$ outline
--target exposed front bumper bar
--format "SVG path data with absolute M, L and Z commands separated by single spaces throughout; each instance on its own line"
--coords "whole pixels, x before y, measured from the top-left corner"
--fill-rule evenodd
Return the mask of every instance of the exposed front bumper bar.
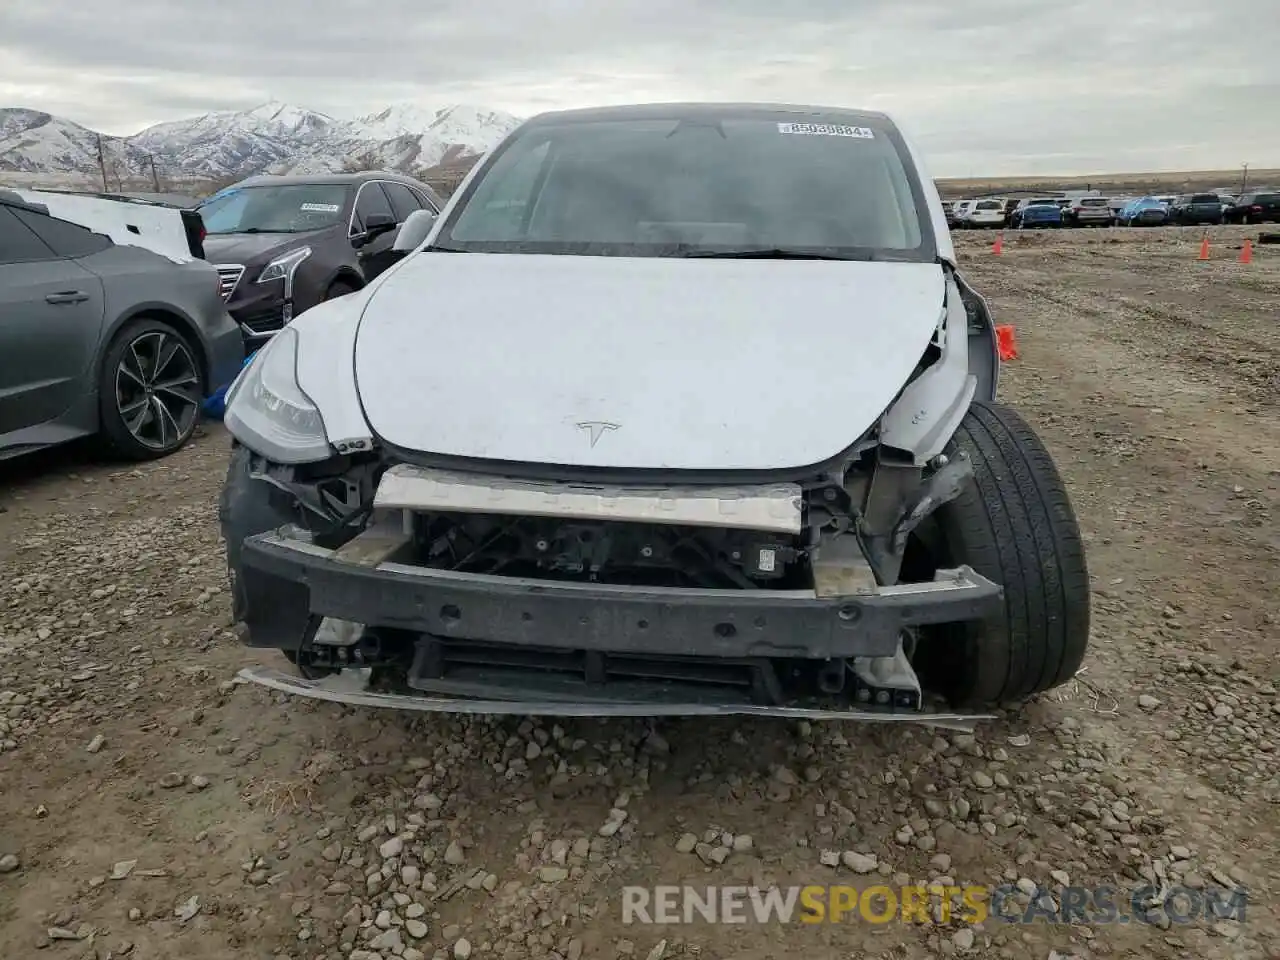
M 664 488 L 658 496 L 653 489 L 582 483 L 549 483 L 453 472 L 400 464 L 384 472 L 375 496 L 374 508 L 438 512 L 477 513 L 671 524 L 800 533 L 802 512 L 800 485 L 791 483 L 729 487 Z
M 342 559 L 336 552 L 314 545 L 304 531 L 289 526 L 244 540 L 241 576 L 275 578 L 305 590 L 308 614 L 380 627 L 404 629 L 456 641 L 484 641 L 509 645 L 659 656 L 764 657 L 814 659 L 893 656 L 904 628 L 977 619 L 994 612 L 1002 602 L 1002 588 L 966 567 L 940 572 L 936 581 L 878 588 L 872 593 L 829 598 L 816 596 L 812 590 L 722 590 L 577 583 L 454 572 L 388 561 L 367 565 Z
M 850 707 L 839 710 L 749 703 L 664 703 L 620 701 L 559 701 L 506 699 L 478 699 L 385 692 L 369 687 L 369 670 L 344 670 L 341 674 L 320 679 L 308 679 L 264 667 L 246 667 L 239 672 L 240 679 L 294 695 L 357 706 L 433 712 L 519 716 L 588 717 L 624 717 L 753 716 L 786 719 L 911 722 L 954 730 L 971 731 L 978 720 L 993 719 L 993 714 L 964 714 L 948 711 L 896 712 Z

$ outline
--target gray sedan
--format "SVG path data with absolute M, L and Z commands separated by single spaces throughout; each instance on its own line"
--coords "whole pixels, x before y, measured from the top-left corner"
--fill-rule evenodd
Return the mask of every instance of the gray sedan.
M 112 238 L 51 214 L 47 207 L 0 189 L 0 460 L 88 435 L 98 435 L 114 454 L 137 461 L 168 455 L 183 446 L 195 430 L 204 397 L 237 374 L 243 359 L 243 338 L 220 298 L 216 268 L 199 258 L 182 263 L 143 247 L 113 242 Z

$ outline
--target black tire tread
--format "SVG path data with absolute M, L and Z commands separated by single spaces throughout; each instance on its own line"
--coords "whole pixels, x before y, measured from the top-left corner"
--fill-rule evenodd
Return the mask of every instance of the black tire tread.
M 954 559 L 1005 586 L 1004 616 L 970 626 L 965 632 L 966 652 L 952 692 L 954 700 L 975 706 L 1025 699 L 1066 682 L 1079 669 L 1088 643 L 1090 587 L 1083 543 L 1066 488 L 1046 448 L 1030 426 L 1014 410 L 997 403 L 975 402 L 956 434 L 955 445 L 969 456 L 974 470 L 973 484 L 938 513 Z

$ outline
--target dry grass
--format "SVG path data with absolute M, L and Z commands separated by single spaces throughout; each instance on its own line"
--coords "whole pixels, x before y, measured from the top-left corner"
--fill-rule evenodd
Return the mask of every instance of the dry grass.
M 937 185 L 944 198 L 958 198 L 983 194 L 1022 191 L 1051 191 L 1093 188 L 1119 195 L 1135 195 L 1195 192 L 1227 187 L 1238 190 L 1242 179 L 1242 169 L 1233 170 L 1133 173 L 1105 173 L 1075 176 L 1047 177 L 1017 177 L 962 179 L 937 179 Z M 1280 168 L 1249 169 L 1248 184 L 1258 186 L 1280 184 Z
M 949 199 L 1010 192 L 1052 192 L 1071 189 L 1095 188 L 1112 195 L 1134 195 L 1196 192 L 1226 187 L 1239 190 L 1242 170 L 1133 173 L 1105 173 L 1077 176 L 940 179 L 936 181 L 942 196 Z M 97 190 L 101 188 L 100 180 L 85 174 L 23 174 L 5 171 L 0 173 L 0 186 Z M 408 172 L 431 185 L 444 196 L 451 195 L 477 158 L 467 158 L 431 168 L 421 168 Z M 206 196 L 239 179 L 205 180 L 190 178 L 166 178 L 161 189 L 193 196 Z M 1280 185 L 1280 168 L 1249 170 L 1248 183 L 1254 186 Z M 154 188 L 149 177 L 137 177 L 121 181 L 120 189 L 149 191 Z
M 309 809 L 312 802 L 312 784 L 305 781 L 292 781 L 271 779 L 255 780 L 250 781 L 248 788 L 241 794 L 241 800 L 254 808 L 265 807 L 269 815 L 274 816 L 284 813 L 293 813 L 305 808 Z

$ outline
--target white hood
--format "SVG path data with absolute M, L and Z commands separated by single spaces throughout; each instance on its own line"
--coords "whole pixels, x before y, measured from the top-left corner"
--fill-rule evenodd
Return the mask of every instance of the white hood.
M 400 448 L 462 457 L 581 466 L 707 470 L 766 470 L 818 464 L 849 446 L 881 415 L 904 385 L 935 331 L 944 301 L 944 274 L 937 264 L 453 254 L 426 252 L 414 255 L 372 291 L 356 337 L 355 372 L 360 397 L 373 432 Z

